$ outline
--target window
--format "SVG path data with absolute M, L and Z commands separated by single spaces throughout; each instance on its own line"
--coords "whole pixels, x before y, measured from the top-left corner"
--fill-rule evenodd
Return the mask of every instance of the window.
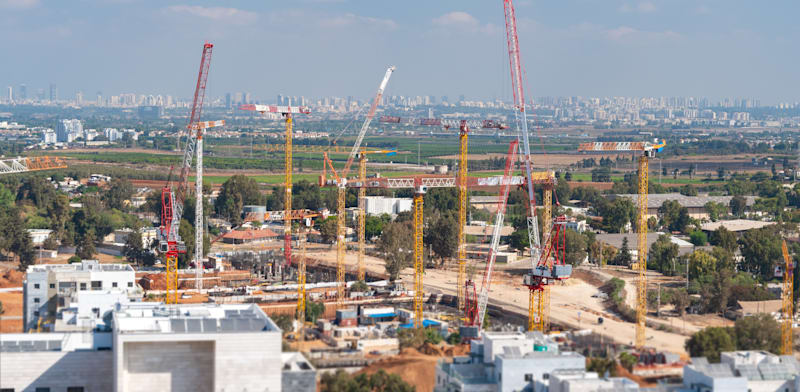
M 40 284 L 36 283 L 35 282 L 34 287 L 35 289 L 39 289 L 40 288 Z
M 102 281 L 93 281 L 92 280 L 91 285 L 92 290 L 101 290 L 102 288 Z
M 112 287 L 114 287 L 114 288 L 118 287 L 118 283 L 116 282 L 112 282 Z
M 525 374 L 524 376 L 524 380 L 527 382 L 529 382 L 533 381 L 533 375 L 531 374 Z
M 98 308 L 92 308 L 92 312 L 97 316 L 95 317 L 99 317 L 100 309 Z
M 67 387 L 67 392 L 84 392 L 84 387 L 78 387 L 75 386 L 71 387 Z
M 35 311 L 33 312 L 34 316 L 35 317 L 39 317 L 39 311 Z M 0 392 L 2 392 L 1 390 Z
M 50 285 L 49 283 L 49 288 L 51 289 L 55 289 L 55 285 L 56 284 L 52 283 Z
M 86 290 L 86 283 L 80 283 L 80 290 Z
M 0 388 L 0 392 L 13 392 L 16 391 L 12 388 Z
M 35 392 L 50 392 L 50 388 L 48 387 L 36 387 L 35 390 Z
M 546 380 L 550 379 L 549 378 L 549 373 L 544 373 L 543 375 L 543 379 Z
M 127 285 L 129 288 L 132 287 L 133 287 L 133 282 L 128 282 Z
M 40 298 L 36 297 L 38 298 L 34 298 L 34 303 L 38 303 L 36 304 L 40 303 Z

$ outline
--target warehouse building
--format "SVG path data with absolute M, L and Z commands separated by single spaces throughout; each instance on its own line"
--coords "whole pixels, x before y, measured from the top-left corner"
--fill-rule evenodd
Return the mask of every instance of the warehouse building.
M 709 215 L 706 210 L 705 205 L 710 202 L 720 203 L 729 208 L 730 202 L 733 196 L 710 196 L 706 195 L 690 196 L 686 196 L 679 193 L 665 193 L 661 194 L 649 194 L 647 198 L 647 218 L 654 217 L 658 217 L 658 209 L 667 201 L 676 201 L 683 207 L 687 207 L 689 216 L 696 219 L 705 220 L 709 220 Z M 638 194 L 615 194 L 609 195 L 609 199 L 613 200 L 617 198 L 628 198 L 636 205 L 638 198 Z M 755 200 L 755 196 L 744 196 L 748 208 L 754 204 Z

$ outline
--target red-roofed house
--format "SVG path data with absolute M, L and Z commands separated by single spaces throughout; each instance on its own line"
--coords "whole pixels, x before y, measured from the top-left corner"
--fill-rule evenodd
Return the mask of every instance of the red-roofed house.
M 236 230 L 226 233 L 223 237 L 223 242 L 230 244 L 240 244 L 276 240 L 279 238 L 279 234 L 276 233 L 269 229 L 255 229 L 251 230 Z

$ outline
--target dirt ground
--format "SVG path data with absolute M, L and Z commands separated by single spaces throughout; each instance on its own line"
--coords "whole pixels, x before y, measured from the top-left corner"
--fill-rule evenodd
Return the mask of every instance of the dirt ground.
M 23 332 L 23 322 L 22 318 L 23 314 L 23 295 L 22 291 L 16 291 L 12 292 L 0 292 L 0 301 L 3 305 L 3 313 L 0 317 L 0 333 L 19 333 Z
M 635 324 L 620 320 L 618 316 L 609 313 L 601 298 L 591 297 L 600 293 L 598 282 L 588 283 L 577 276 L 551 288 L 551 320 L 556 323 L 577 329 L 590 329 L 608 339 L 625 344 L 632 344 L 635 336 Z M 700 321 L 718 318 L 701 316 L 698 321 L 688 317 L 684 319 L 676 317 L 663 317 L 659 319 L 648 317 L 648 321 L 662 324 L 682 333 L 660 331 L 652 328 L 646 329 L 647 345 L 679 354 L 685 354 L 684 342 L 688 339 L 688 335 L 716 321 Z M 497 271 L 494 275 L 490 292 L 490 301 L 507 309 L 526 314 L 528 305 L 528 292 L 519 282 L 520 278 Z M 454 270 L 430 269 L 425 271 L 424 280 L 426 291 L 455 294 L 457 275 Z M 316 258 L 330 265 L 336 265 L 336 252 L 332 249 L 308 251 L 309 257 Z M 366 270 L 381 273 L 385 272 L 383 260 L 373 257 L 365 256 Z M 627 299 L 631 305 L 635 300 L 634 275 L 625 276 Z M 407 267 L 400 275 L 406 289 L 413 288 L 413 270 Z M 355 270 L 357 266 L 357 252 L 348 252 L 345 261 L 348 270 Z M 477 268 L 479 277 L 483 270 L 483 265 L 479 264 Z M 603 324 L 597 324 L 598 317 L 603 317 Z
M 403 349 L 399 355 L 388 357 L 372 364 L 356 373 L 372 374 L 380 370 L 400 375 L 402 379 L 415 387 L 417 391 L 423 392 L 432 391 L 435 385 L 436 373 L 436 366 L 439 361 L 452 356 L 465 355 L 468 350 L 468 345 L 453 347 L 442 343 L 438 346 L 429 345 L 422 348 L 423 353 L 412 348 Z

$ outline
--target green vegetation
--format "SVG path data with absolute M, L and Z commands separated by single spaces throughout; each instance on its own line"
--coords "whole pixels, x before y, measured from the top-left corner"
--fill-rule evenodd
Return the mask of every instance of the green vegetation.
M 428 328 L 402 328 L 398 330 L 398 337 L 401 348 L 412 348 L 419 349 L 427 343 L 436 345 L 440 343 L 443 339 L 439 332 L 434 329 Z
M 685 344 L 686 349 L 692 357 L 707 357 L 710 362 L 720 362 L 720 352 L 740 350 L 762 350 L 780 354 L 781 336 L 780 326 L 772 316 L 767 314 L 760 314 L 752 317 L 744 317 L 736 321 L 734 327 L 709 327 L 695 333 Z
M 398 374 L 388 373 L 381 369 L 371 375 L 366 374 L 352 375 L 342 370 L 338 370 L 334 373 L 326 373 L 322 375 L 319 388 L 321 392 L 411 392 L 416 391 L 414 387 L 407 383 Z
M 612 278 L 605 283 L 600 289 L 608 295 L 607 304 L 610 306 L 611 310 L 619 314 L 622 319 L 629 322 L 635 322 L 636 318 L 635 310 L 631 308 L 625 303 L 624 290 L 625 282 L 618 278 Z

